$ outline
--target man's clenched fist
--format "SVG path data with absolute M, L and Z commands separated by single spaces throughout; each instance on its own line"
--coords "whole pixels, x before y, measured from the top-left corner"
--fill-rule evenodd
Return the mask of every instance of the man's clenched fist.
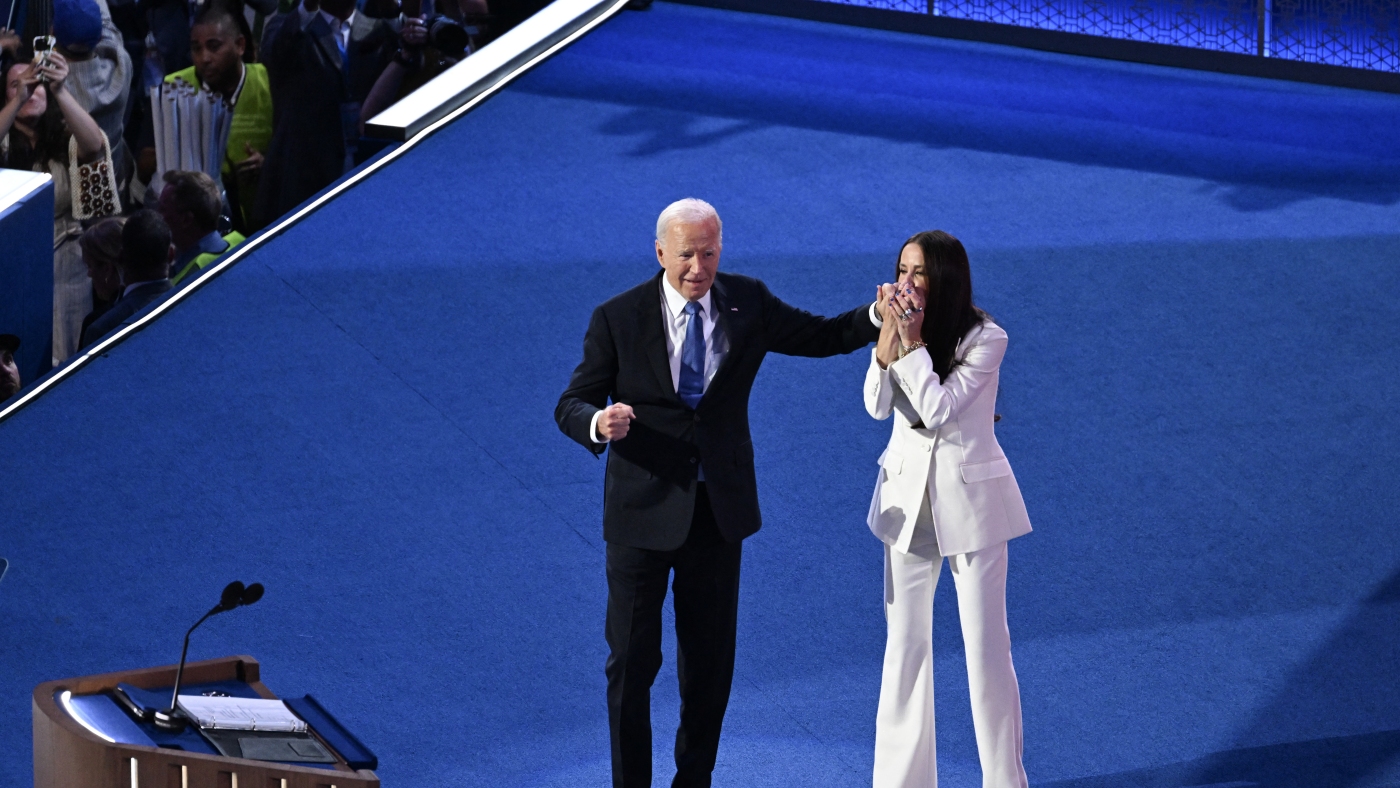
M 608 442 L 619 440 L 627 436 L 630 426 L 630 422 L 636 417 L 633 409 L 628 405 L 621 403 L 615 403 L 602 411 L 597 423 L 597 430 L 599 437 Z

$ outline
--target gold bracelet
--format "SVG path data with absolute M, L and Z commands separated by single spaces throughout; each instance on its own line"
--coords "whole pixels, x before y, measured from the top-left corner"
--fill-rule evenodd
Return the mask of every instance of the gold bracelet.
M 899 352 L 899 359 L 902 359 L 911 353 L 918 349 L 927 347 L 925 342 L 917 341 L 907 347 L 902 345 Z

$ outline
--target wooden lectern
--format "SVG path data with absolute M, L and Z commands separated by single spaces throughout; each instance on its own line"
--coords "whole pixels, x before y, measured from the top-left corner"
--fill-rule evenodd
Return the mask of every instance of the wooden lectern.
M 75 695 L 88 695 L 115 688 L 120 682 L 146 689 L 174 686 L 176 665 L 47 682 L 33 690 L 34 788 L 379 788 L 380 781 L 373 771 L 351 769 L 339 753 L 333 770 L 105 741 L 71 716 L 56 699 L 65 689 Z M 246 655 L 186 664 L 183 682 L 190 685 L 232 680 L 245 681 L 264 698 L 277 697 L 260 682 L 259 662 Z

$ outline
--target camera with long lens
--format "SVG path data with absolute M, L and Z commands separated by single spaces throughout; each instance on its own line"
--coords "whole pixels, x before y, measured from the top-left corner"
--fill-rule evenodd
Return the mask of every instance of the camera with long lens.
M 427 43 L 445 56 L 459 59 L 465 56 L 466 50 L 470 43 L 470 36 L 465 27 L 460 23 L 447 16 L 439 14 L 424 20 L 427 32 Z

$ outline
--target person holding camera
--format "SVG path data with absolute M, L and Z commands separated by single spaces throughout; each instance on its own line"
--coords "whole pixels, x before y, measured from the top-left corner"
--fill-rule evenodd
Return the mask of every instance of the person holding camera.
M 480 0 L 450 0 L 442 5 L 442 15 L 419 14 L 421 6 L 411 2 L 404 5 L 405 16 L 400 33 L 400 45 L 391 62 L 382 73 L 362 105 L 360 119 L 361 127 L 376 115 L 414 91 L 468 56 L 472 50 L 471 36 L 465 23 L 466 19 L 485 16 L 486 5 Z
M 124 141 L 132 83 L 133 64 L 130 55 L 124 47 L 122 35 L 113 21 L 107 0 L 46 0 L 50 15 L 48 27 L 38 4 L 26 13 L 30 17 L 20 26 L 28 32 L 23 38 L 32 41 L 32 36 L 41 32 L 52 35 L 52 45 L 65 59 L 69 73 L 64 86 L 106 134 L 112 149 L 117 181 L 121 185 L 129 168 L 130 155 Z M 14 31 L 0 29 L 0 49 L 15 58 L 22 46 L 21 36 Z
M 109 141 L 103 131 L 65 86 L 69 73 L 67 61 L 58 51 L 49 51 L 33 62 L 28 52 L 12 63 L 4 57 L 5 102 L 0 111 L 0 167 L 45 172 L 53 176 L 55 204 L 54 231 L 54 303 L 52 363 L 61 363 L 77 350 L 83 319 L 92 309 L 91 290 L 78 242 L 83 229 L 81 220 L 118 214 L 119 202 Z

